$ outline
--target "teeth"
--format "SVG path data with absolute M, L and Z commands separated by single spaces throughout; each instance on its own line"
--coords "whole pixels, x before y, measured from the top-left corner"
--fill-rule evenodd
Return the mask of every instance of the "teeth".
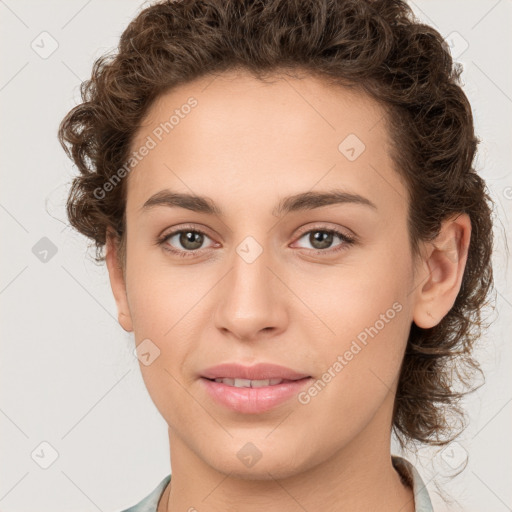
M 229 386 L 238 387 L 254 387 L 252 388 L 276 385 L 282 383 L 283 379 L 278 378 L 263 380 L 236 379 L 225 378 L 216 378 L 215 381 Z

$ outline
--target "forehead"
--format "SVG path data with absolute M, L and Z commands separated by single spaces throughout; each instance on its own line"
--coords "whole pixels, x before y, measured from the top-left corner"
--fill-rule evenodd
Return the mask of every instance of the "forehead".
M 318 78 L 304 75 L 300 79 L 278 74 L 263 82 L 244 72 L 231 72 L 215 76 L 207 76 L 175 88 L 157 98 L 147 113 L 131 145 L 131 150 L 136 151 L 145 145 L 152 147 L 128 175 L 128 209 L 139 208 L 149 196 L 165 188 L 201 195 L 205 192 L 218 191 L 217 197 L 225 193 L 226 201 L 233 201 L 234 192 L 242 199 L 250 197 L 253 205 L 256 196 L 267 202 L 270 194 L 286 189 L 289 194 L 324 188 L 346 188 L 348 192 L 364 193 L 378 201 L 404 201 L 407 194 L 390 157 L 384 109 L 373 99 L 358 91 L 328 84 Z

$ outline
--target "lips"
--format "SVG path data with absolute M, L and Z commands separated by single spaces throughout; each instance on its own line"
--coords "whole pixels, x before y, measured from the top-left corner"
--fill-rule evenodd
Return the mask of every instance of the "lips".
M 249 367 L 238 363 L 224 363 L 202 371 L 200 375 L 200 383 L 207 395 L 217 404 L 232 411 L 245 414 L 260 414 L 288 403 L 313 380 L 311 376 L 284 366 L 268 363 L 259 363 Z
M 230 385 L 205 378 L 199 379 L 202 388 L 210 399 L 216 404 L 223 408 L 238 413 L 255 415 L 264 413 L 285 404 L 294 403 L 297 408 L 299 402 L 295 399 L 301 391 L 313 381 L 312 377 L 307 377 L 302 379 L 283 381 L 279 384 L 257 387 L 239 387 Z
M 225 363 L 209 368 L 201 372 L 201 377 L 211 380 L 220 379 L 240 379 L 254 381 L 261 381 L 273 379 L 280 379 L 284 381 L 294 381 L 310 377 L 308 374 L 299 372 L 283 366 L 269 363 L 261 363 L 251 366 L 245 366 L 238 363 Z

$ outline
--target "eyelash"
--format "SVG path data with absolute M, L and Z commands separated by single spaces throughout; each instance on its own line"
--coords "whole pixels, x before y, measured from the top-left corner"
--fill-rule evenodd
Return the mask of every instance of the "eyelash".
M 165 243 L 172 237 L 177 234 L 188 232 L 198 233 L 210 238 L 209 235 L 200 229 L 191 226 L 189 227 L 185 226 L 178 230 L 170 232 L 157 239 L 156 245 L 161 246 L 165 250 L 173 254 L 184 258 L 189 257 L 193 257 L 203 249 L 198 249 L 191 251 L 173 249 L 172 247 Z M 335 229 L 330 228 L 316 227 L 317 228 L 310 229 L 301 233 L 298 239 L 302 238 L 303 236 L 312 232 L 322 232 L 337 235 L 344 243 L 340 244 L 334 249 L 319 250 L 309 249 L 316 255 L 322 255 L 326 253 L 336 253 L 346 249 L 355 243 L 356 239 L 345 234 Z

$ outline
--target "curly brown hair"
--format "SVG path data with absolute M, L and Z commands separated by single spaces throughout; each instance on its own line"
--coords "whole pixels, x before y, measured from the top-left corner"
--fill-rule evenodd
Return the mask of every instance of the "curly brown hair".
M 210 74 L 239 69 L 261 78 L 299 69 L 323 78 L 326 82 L 359 89 L 374 98 L 385 108 L 387 125 L 393 140 L 392 158 L 407 186 L 409 205 L 408 227 L 413 254 L 418 254 L 420 241 L 432 241 L 440 231 L 441 221 L 461 212 L 469 214 L 472 230 L 461 288 L 452 308 L 436 326 L 425 330 L 412 323 L 398 384 L 393 415 L 393 429 L 402 447 L 416 441 L 443 446 L 463 431 L 455 428 L 449 416 L 466 421 L 458 400 L 470 391 L 475 371 L 482 372 L 472 352 L 484 326 L 482 311 L 493 287 L 491 260 L 493 242 L 492 203 L 483 180 L 474 170 L 473 161 L 479 140 L 475 137 L 471 107 L 460 85 L 461 66 L 453 62 L 442 36 L 433 28 L 419 22 L 403 0 L 169 0 L 152 4 L 137 15 L 121 35 L 117 52 L 103 55 L 94 62 L 91 78 L 81 84 L 82 103 L 72 109 L 61 122 L 58 135 L 63 148 L 81 172 L 73 179 L 66 208 L 71 225 L 96 243 L 96 262 L 104 261 L 103 249 L 112 228 L 122 267 L 125 260 L 125 218 L 126 180 L 101 197 L 96 192 L 127 162 L 131 144 L 145 114 L 157 97 L 174 87 Z

